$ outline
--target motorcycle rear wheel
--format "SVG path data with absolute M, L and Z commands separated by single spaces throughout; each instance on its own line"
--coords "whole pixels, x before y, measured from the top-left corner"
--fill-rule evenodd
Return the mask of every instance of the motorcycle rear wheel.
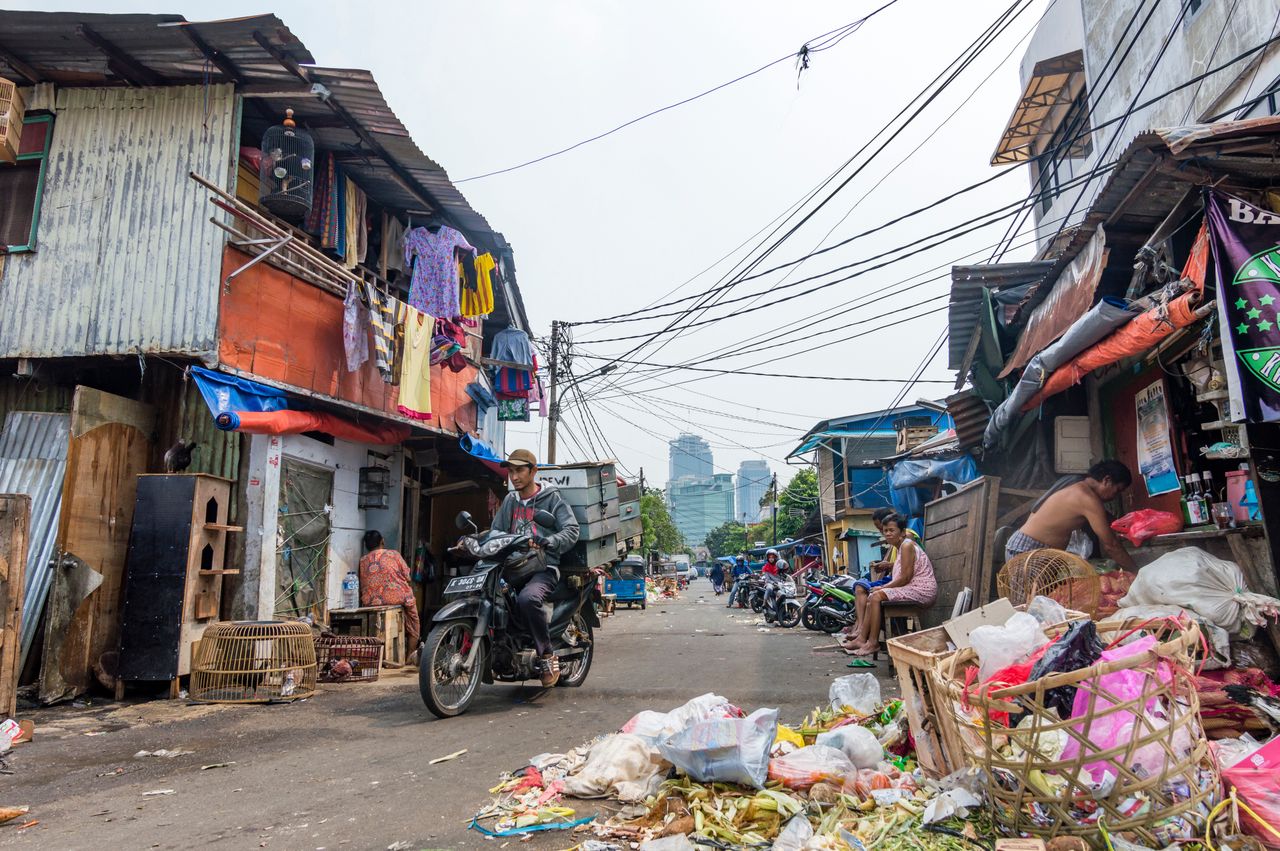
M 432 628 L 420 653 L 419 668 L 420 693 L 425 705 L 432 713 L 441 718 L 455 717 L 468 709 L 474 698 L 488 663 L 485 645 L 482 640 L 476 651 L 475 662 L 470 672 L 460 671 L 460 666 L 473 641 L 471 621 L 455 620 L 441 623 Z
M 568 629 L 577 630 L 579 642 L 585 644 L 584 656 L 561 662 L 561 674 L 556 686 L 571 688 L 580 687 L 585 681 L 592 665 L 594 648 L 592 627 L 580 612 L 572 620 Z

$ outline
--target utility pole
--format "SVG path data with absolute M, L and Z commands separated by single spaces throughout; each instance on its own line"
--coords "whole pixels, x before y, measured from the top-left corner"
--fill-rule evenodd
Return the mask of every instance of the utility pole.
M 560 336 L 560 324 L 558 320 L 553 320 L 551 324 L 551 338 L 549 372 L 550 379 L 548 429 L 547 464 L 555 464 L 557 456 L 557 427 L 560 415 L 558 393 L 559 395 L 559 377 L 558 372 Z
M 772 498 L 771 502 L 772 506 L 772 544 L 776 548 L 777 540 L 777 511 L 778 505 L 777 476 L 775 472 L 772 476 Z

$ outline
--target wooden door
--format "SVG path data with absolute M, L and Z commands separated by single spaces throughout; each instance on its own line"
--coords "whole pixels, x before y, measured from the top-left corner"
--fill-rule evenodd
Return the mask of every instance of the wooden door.
M 31 496 L 24 494 L 0 494 L 0 716 L 13 717 L 16 713 L 16 699 L 21 657 L 21 624 L 31 511 Z
M 93 668 L 105 653 L 119 649 L 120 613 L 125 565 L 138 475 L 147 471 L 155 417 L 151 406 L 86 387 L 76 387 L 71 416 L 71 434 L 60 515 L 52 593 L 48 607 L 39 697 L 45 703 L 71 699 L 87 690 L 94 678 Z

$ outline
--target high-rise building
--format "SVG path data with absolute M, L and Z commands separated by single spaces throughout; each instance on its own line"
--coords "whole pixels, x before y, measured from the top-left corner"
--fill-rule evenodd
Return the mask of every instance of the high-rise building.
M 723 473 L 701 478 L 685 476 L 674 480 L 668 484 L 667 494 L 672 520 L 683 535 L 688 546 L 695 546 L 702 544 L 709 532 L 733 518 L 734 505 L 733 474 Z
M 737 471 L 735 491 L 736 501 L 735 520 L 748 523 L 757 522 L 761 511 L 759 503 L 771 485 L 772 474 L 767 462 L 761 459 L 742 461 Z
M 669 483 L 673 483 L 682 478 L 706 479 L 711 477 L 713 472 L 712 451 L 707 441 L 698 435 L 683 433 L 669 442 Z

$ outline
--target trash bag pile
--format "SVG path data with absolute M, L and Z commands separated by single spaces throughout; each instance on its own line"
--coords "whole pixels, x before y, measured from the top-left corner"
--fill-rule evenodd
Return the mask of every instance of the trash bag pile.
M 667 712 L 647 710 L 637 714 L 618 731 L 561 754 L 541 754 L 490 790 L 496 797 L 474 817 L 473 827 L 491 837 L 518 836 L 538 830 L 567 829 L 594 837 L 579 844 L 594 851 L 638 847 L 647 851 L 675 851 L 697 847 L 770 847 L 784 851 L 852 851 L 863 848 L 962 849 L 981 836 L 991 836 L 992 825 L 981 810 L 981 784 L 968 772 L 931 782 L 915 763 L 902 701 L 882 701 L 875 676 L 862 672 L 832 682 L 827 703 L 792 725 L 780 723 L 776 709 L 762 708 L 748 713 L 717 694 L 705 694 Z M 622 804 L 595 818 L 583 817 L 566 800 L 607 798 Z

